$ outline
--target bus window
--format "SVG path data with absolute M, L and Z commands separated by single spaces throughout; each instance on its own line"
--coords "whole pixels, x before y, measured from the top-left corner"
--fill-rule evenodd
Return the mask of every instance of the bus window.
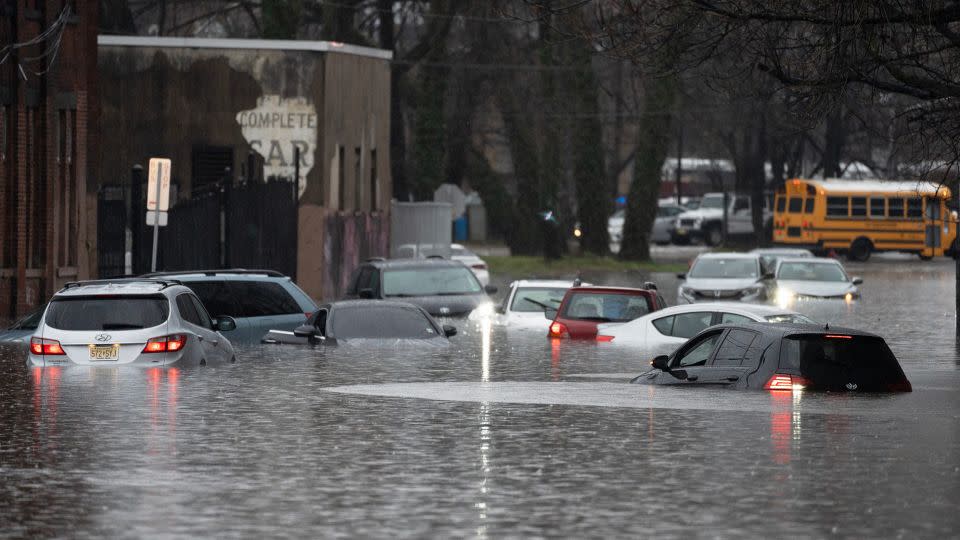
M 870 217 L 877 218 L 881 218 L 885 217 L 886 203 L 886 199 L 882 197 L 871 197 L 869 201 L 869 209 Z
M 786 198 L 781 196 L 777 196 L 776 199 L 776 212 L 780 213 L 784 212 L 785 208 Z
M 922 200 L 919 198 L 908 198 L 907 201 L 907 218 L 918 218 L 922 217 Z
M 892 218 L 904 218 L 904 200 L 901 198 L 890 198 L 889 203 L 888 216 Z
M 866 204 L 866 197 L 851 197 L 851 216 L 866 216 L 867 211 Z
M 847 217 L 849 214 L 848 204 L 850 200 L 846 197 L 827 197 L 827 216 L 843 217 Z
M 815 201 L 816 201 L 815 197 L 810 197 L 805 200 L 805 204 L 804 213 L 809 214 L 813 214 L 815 207 Z
M 789 213 L 800 213 L 802 210 L 803 202 L 802 198 L 798 197 L 791 197 L 789 200 Z

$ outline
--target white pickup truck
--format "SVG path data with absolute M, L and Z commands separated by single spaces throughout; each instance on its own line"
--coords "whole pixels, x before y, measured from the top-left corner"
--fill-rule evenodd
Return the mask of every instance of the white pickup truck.
M 672 244 L 685 244 L 700 240 L 710 246 L 717 246 L 723 241 L 724 193 L 709 193 L 704 195 L 698 209 L 687 211 L 678 215 L 669 230 Z M 729 207 L 727 213 L 728 224 L 727 233 L 732 236 L 754 235 L 752 220 L 751 198 L 747 195 L 728 194 Z M 765 202 L 763 212 L 765 224 L 772 219 L 770 201 L 764 196 Z

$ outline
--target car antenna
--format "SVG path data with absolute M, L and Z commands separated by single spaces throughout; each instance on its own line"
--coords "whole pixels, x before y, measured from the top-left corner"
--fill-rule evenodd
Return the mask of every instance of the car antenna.
M 829 323 L 826 323 L 825 326 L 825 330 L 829 331 Z

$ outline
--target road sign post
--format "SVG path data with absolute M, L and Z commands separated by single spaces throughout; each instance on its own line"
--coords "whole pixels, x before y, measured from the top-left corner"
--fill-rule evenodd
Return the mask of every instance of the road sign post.
M 149 162 L 148 192 L 147 199 L 147 222 L 153 225 L 153 240 L 151 264 L 151 272 L 156 272 L 159 227 L 167 224 L 167 212 L 169 205 L 169 197 L 171 160 L 166 158 L 151 158 Z

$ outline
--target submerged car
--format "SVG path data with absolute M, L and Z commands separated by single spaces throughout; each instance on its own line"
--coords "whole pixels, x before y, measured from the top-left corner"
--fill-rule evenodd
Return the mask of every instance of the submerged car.
M 456 329 L 448 325 L 441 325 L 421 307 L 405 302 L 366 300 L 339 301 L 320 306 L 307 323 L 292 331 L 272 330 L 261 341 L 268 344 L 317 344 L 332 345 L 352 342 L 387 341 L 391 342 L 412 340 L 418 344 L 447 345 L 450 337 L 456 335 Z
M 570 288 L 566 293 L 559 307 L 546 309 L 543 316 L 551 320 L 547 337 L 563 339 L 596 339 L 598 324 L 614 322 L 626 322 L 666 307 L 666 303 L 653 284 L 648 282 L 646 288 L 606 287 L 583 286 Z
M 689 339 L 710 326 L 721 324 L 756 322 L 779 323 L 814 323 L 805 316 L 786 309 L 763 304 L 716 302 L 712 303 L 689 304 L 669 307 L 622 324 L 601 324 L 598 329 L 597 341 L 610 342 L 614 345 L 639 348 L 658 354 L 670 353 Z
M 759 257 L 753 254 L 723 253 L 705 253 L 698 256 L 693 262 L 689 271 L 684 274 L 678 274 L 678 278 L 685 280 L 678 288 L 677 300 L 678 304 L 720 300 L 735 301 L 762 301 L 766 299 L 766 286 L 763 280 L 771 275 L 763 273 Z
M 204 365 L 210 363 L 222 363 L 235 360 L 234 351 L 230 341 L 221 333 L 233 330 L 237 325 L 231 317 L 211 318 L 200 301 L 191 290 L 176 280 L 132 278 L 128 279 L 75 282 L 69 283 L 53 296 L 30 342 L 29 362 L 36 366 L 71 364 L 94 366 L 134 365 L 147 367 Z
M 461 244 L 452 243 L 450 244 L 403 244 L 396 247 L 393 253 L 395 258 L 446 258 L 461 262 L 471 269 L 483 286 L 488 286 L 490 279 L 489 268 L 484 260 Z
M 511 283 L 508 294 L 501 305 L 496 309 L 499 314 L 498 323 L 511 329 L 532 329 L 543 331 L 548 329 L 551 321 L 545 320 L 544 315 L 545 310 L 559 308 L 566 293 L 572 286 L 589 286 L 589 283 L 583 283 L 578 280 L 571 281 L 557 280 L 519 280 Z
M 632 383 L 654 385 L 693 385 L 740 389 L 764 389 L 774 391 L 820 390 L 842 392 L 910 392 L 912 387 L 891 350 L 880 336 L 856 330 L 815 325 L 747 323 L 714 326 L 702 331 L 672 354 L 658 356 L 651 362 L 653 369 L 633 379 Z
M 29 343 L 30 338 L 38 326 L 46 307 L 46 303 L 16 321 L 5 330 L 0 331 L 0 344 L 7 344 L 25 346 Z
M 812 299 L 842 299 L 849 301 L 861 298 L 858 286 L 864 282 L 861 278 L 848 276 L 841 263 L 837 260 L 826 258 L 792 258 L 794 259 L 779 259 L 774 275 L 774 279 L 770 285 L 771 291 L 769 295 L 778 305 L 785 306 L 797 300 Z
M 482 286 L 472 271 L 461 262 L 442 259 L 370 259 L 355 271 L 344 299 L 394 299 L 422 306 L 432 316 L 466 317 L 478 309 L 492 316 L 494 308 L 489 296 L 497 292 L 497 288 L 489 285 Z

